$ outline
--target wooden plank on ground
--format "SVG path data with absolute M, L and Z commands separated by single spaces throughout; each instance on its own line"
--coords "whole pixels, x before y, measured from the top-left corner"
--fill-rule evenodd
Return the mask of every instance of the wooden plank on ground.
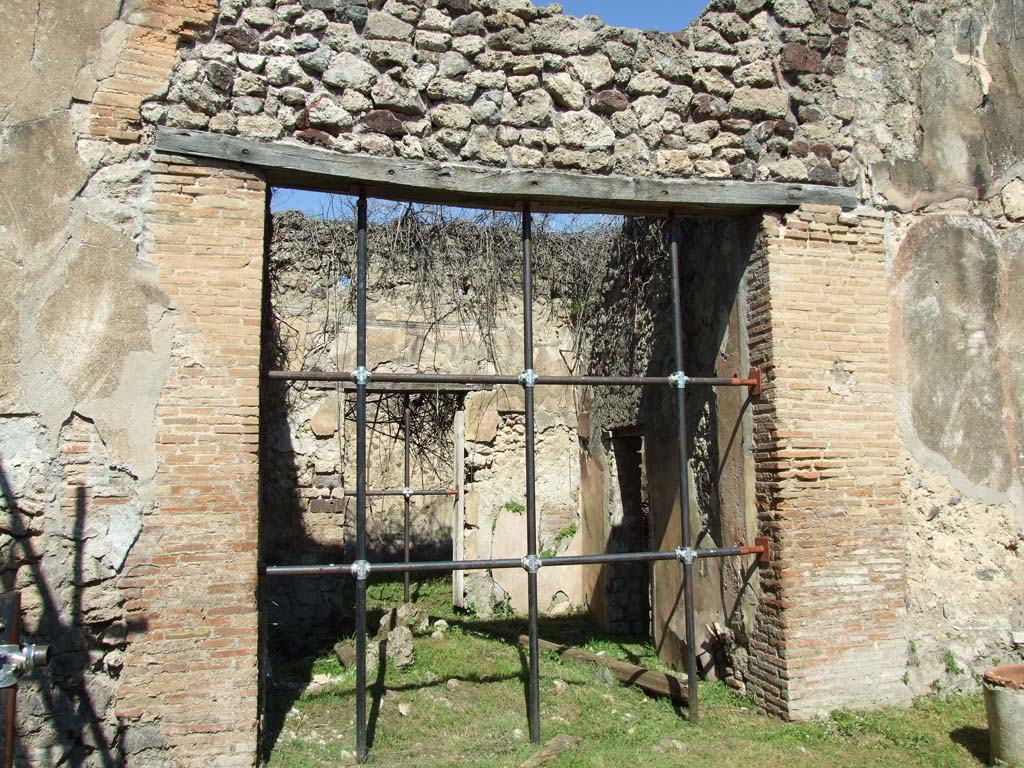
M 670 698 L 675 704 L 686 705 L 688 700 L 685 683 L 676 676 L 648 669 L 644 667 L 594 654 L 571 646 L 561 645 L 540 639 L 539 644 L 540 649 L 557 653 L 562 657 L 573 661 L 597 664 L 606 667 L 617 681 L 625 685 L 635 686 L 650 695 Z M 530 639 L 525 635 L 519 635 L 517 641 L 521 646 L 528 647 Z
M 264 171 L 270 184 L 353 194 L 365 190 L 370 196 L 411 201 L 513 210 L 530 200 L 536 211 L 565 212 L 596 212 L 633 215 L 657 215 L 673 210 L 683 214 L 726 215 L 810 204 L 855 207 L 859 201 L 855 189 L 798 183 L 607 176 L 539 170 L 484 167 L 466 164 L 348 155 L 293 142 L 268 142 L 184 129 L 162 127 L 157 130 L 155 148 L 158 152 L 191 156 L 247 165 Z

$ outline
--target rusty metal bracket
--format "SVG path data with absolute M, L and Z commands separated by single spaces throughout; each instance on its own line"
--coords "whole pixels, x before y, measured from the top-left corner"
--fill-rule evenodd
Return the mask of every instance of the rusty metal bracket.
M 747 386 L 750 397 L 755 398 L 761 396 L 763 389 L 763 380 L 761 370 L 755 367 L 751 367 L 745 379 L 739 377 L 738 373 L 733 373 L 731 377 L 732 384 L 738 386 Z
M 756 563 L 759 565 L 767 565 L 771 563 L 771 549 L 769 537 L 755 537 L 755 547 L 761 548 L 760 549 Z

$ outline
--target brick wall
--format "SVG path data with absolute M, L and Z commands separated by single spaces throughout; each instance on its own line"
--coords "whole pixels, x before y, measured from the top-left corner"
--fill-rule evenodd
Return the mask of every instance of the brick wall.
M 157 157 L 153 164 L 153 198 L 146 217 L 150 242 L 145 256 L 159 266 L 160 285 L 167 293 L 175 324 L 172 366 L 156 413 L 158 453 L 155 511 L 145 517 L 141 536 L 129 559 L 123 580 L 130 640 L 117 700 L 118 716 L 128 724 L 128 751 L 139 747 L 171 751 L 175 766 L 248 766 L 255 762 L 258 709 L 257 662 L 257 476 L 259 347 L 266 188 L 260 177 L 232 168 L 189 165 L 178 159 Z
M 840 706 L 857 707 L 905 701 L 906 646 L 900 629 L 905 593 L 899 450 L 892 388 L 888 378 L 888 310 L 882 220 L 874 211 L 843 215 L 838 208 L 807 206 L 785 218 L 766 216 L 760 243 L 748 274 L 751 361 L 767 373 L 767 387 L 754 412 L 756 478 L 760 528 L 773 538 L 773 565 L 762 574 L 763 601 L 751 642 L 750 683 L 761 708 L 788 717 L 812 716 Z
M 100 82 L 90 106 L 88 132 L 93 137 L 132 142 L 140 138 L 140 108 L 144 100 L 166 93 L 168 77 L 178 59 L 178 46 L 183 41 L 192 40 L 196 31 L 203 30 L 212 23 L 216 7 L 214 0 L 144 0 L 136 10 L 126 14 L 125 19 L 130 26 L 123 48 L 111 73 Z

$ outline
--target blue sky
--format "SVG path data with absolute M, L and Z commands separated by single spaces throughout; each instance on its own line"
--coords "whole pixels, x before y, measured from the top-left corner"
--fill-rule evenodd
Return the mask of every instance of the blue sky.
M 581 16 L 592 14 L 599 16 L 609 25 L 672 32 L 680 31 L 707 6 L 708 0 L 613 0 L 560 0 L 566 15 Z M 539 2 L 538 5 L 550 5 L 550 2 Z
M 564 13 L 571 16 L 598 15 L 609 25 L 672 32 L 682 29 L 707 6 L 708 0 L 599 0 L 561 0 Z M 309 215 L 323 215 L 331 207 L 330 196 L 318 193 L 296 190 L 280 189 L 275 191 L 270 205 L 274 212 L 292 209 L 302 210 Z M 545 0 L 534 0 L 539 5 L 551 5 Z

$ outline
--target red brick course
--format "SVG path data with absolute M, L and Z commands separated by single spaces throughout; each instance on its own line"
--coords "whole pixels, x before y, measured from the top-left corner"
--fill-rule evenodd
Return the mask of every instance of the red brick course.
M 167 88 L 171 70 L 176 62 L 179 43 L 212 24 L 217 6 L 215 0 L 143 0 L 138 9 L 128 14 L 126 20 L 131 26 L 126 45 L 119 58 L 113 73 L 99 84 L 89 111 L 88 133 L 93 137 L 135 143 L 140 137 L 140 107 L 145 99 L 163 94 Z
M 756 486 L 760 528 L 773 539 L 773 565 L 762 575 L 763 600 L 751 642 L 750 685 L 762 709 L 786 717 L 812 716 L 840 706 L 854 707 L 906 701 L 908 694 L 902 680 L 907 655 L 900 625 L 905 603 L 903 516 L 899 494 L 900 454 L 888 360 L 889 317 L 882 221 L 875 213 L 842 214 L 838 208 L 810 205 L 784 218 L 766 216 L 760 246 L 748 274 L 748 325 L 752 362 L 766 372 L 765 394 L 754 408 Z
M 153 163 L 153 198 L 147 211 L 148 249 L 145 257 L 156 263 L 176 321 L 171 369 L 156 411 L 158 461 L 155 510 L 145 517 L 142 534 L 130 556 L 121 583 L 132 633 L 117 699 L 118 715 L 126 720 L 155 724 L 173 752 L 176 766 L 249 766 L 256 760 L 258 709 L 257 650 L 257 584 L 258 386 L 266 185 L 250 172 L 159 157 Z

